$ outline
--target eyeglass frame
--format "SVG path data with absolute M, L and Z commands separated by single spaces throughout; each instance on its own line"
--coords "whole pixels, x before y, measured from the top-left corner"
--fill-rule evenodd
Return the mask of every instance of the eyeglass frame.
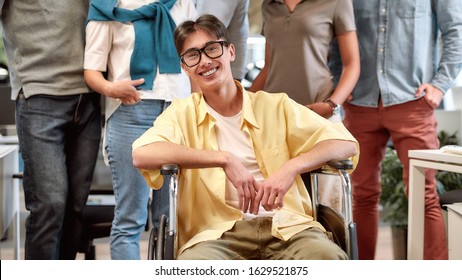
M 223 45 L 226 45 L 224 46 L 229 47 L 230 43 L 228 41 L 222 40 L 220 41 L 211 41 L 206 43 L 204 47 L 199 49 L 195 48 L 187 50 L 187 51 L 180 55 L 180 59 L 182 63 L 188 67 L 193 67 L 197 65 L 201 62 L 202 57 L 202 53 L 204 53 L 207 57 L 211 59 L 215 59 L 221 57 L 224 53 Z M 186 63 L 183 56 L 192 51 L 198 51 L 199 53 L 199 59 L 197 63 L 191 66 Z M 214 57 L 210 57 L 205 50 L 206 48 L 215 43 L 219 43 L 221 47 L 221 54 L 218 56 Z

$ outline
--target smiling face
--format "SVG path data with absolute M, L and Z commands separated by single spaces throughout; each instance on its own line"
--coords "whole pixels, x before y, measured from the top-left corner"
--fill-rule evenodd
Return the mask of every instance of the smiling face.
M 233 44 L 223 43 L 217 43 L 215 42 L 227 41 L 222 38 L 217 38 L 208 32 L 201 29 L 198 29 L 186 38 L 180 53 L 183 54 L 182 59 L 182 67 L 189 77 L 197 83 L 203 91 L 208 89 L 212 89 L 218 87 L 223 87 L 224 83 L 231 81 L 234 83 L 233 81 L 230 63 L 235 59 L 235 50 Z M 200 55 L 200 60 L 198 64 L 193 66 L 197 59 L 197 55 Z M 221 53 L 221 46 L 223 49 L 223 53 L 220 57 L 212 58 Z M 196 50 L 202 50 L 198 53 Z M 192 60 L 194 63 L 188 63 Z M 192 68 L 186 65 L 192 65 Z

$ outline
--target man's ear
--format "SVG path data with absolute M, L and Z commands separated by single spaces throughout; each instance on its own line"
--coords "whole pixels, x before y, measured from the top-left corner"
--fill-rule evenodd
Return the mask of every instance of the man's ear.
M 228 47 L 230 54 L 230 60 L 232 63 L 235 59 L 235 48 L 233 44 L 231 43 L 230 42 L 229 49 Z

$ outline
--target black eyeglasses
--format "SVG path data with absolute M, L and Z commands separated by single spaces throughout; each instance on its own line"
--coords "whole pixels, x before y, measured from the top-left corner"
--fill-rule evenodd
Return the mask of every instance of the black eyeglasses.
M 201 59 L 201 53 L 204 53 L 208 57 L 212 59 L 218 58 L 223 55 L 223 45 L 228 47 L 229 43 L 226 41 L 213 41 L 206 44 L 203 48 L 199 49 L 190 49 L 183 54 L 179 56 L 181 60 L 186 66 L 191 67 L 195 66 L 200 63 Z

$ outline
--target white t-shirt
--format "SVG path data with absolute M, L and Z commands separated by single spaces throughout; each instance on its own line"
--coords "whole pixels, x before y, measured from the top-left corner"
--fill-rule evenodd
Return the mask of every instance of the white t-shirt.
M 234 116 L 228 117 L 221 115 L 207 104 L 208 109 L 211 115 L 215 118 L 216 122 L 214 129 L 217 139 L 218 146 L 221 151 L 227 151 L 233 154 L 237 158 L 255 179 L 259 183 L 263 183 L 265 179 L 258 165 L 253 148 L 251 145 L 250 135 L 240 129 L 241 125 L 242 111 Z M 238 197 L 236 189 L 228 179 L 227 180 L 225 199 L 227 204 L 239 210 L 238 203 Z M 248 213 L 244 213 L 244 220 L 251 219 L 257 217 L 270 217 L 274 216 L 275 211 L 267 211 L 260 205 L 258 216 Z
M 86 43 L 85 52 L 84 69 L 104 72 L 108 70 L 108 80 L 114 82 L 124 80 L 130 80 L 130 61 L 134 46 L 135 34 L 132 22 L 123 23 L 114 21 L 90 21 L 86 27 Z M 181 70 L 181 74 L 160 74 L 158 70 L 154 81 L 152 90 L 140 90 L 139 92 L 141 99 L 154 99 L 170 101 L 174 99 L 188 96 L 191 92 L 190 81 L 187 75 Z M 178 25 L 186 20 L 195 20 L 198 16 L 192 0 L 177 0 L 170 12 L 174 22 Z M 118 0 L 117 7 L 128 9 L 135 9 L 144 5 L 158 1 L 148 0 Z M 106 98 L 106 119 L 108 119 L 116 109 L 120 106 L 121 102 L 112 98 Z

